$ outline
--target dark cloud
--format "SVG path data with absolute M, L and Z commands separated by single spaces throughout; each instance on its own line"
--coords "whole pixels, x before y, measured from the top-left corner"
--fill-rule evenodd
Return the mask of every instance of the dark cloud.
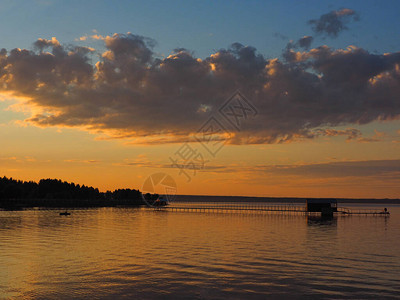
M 277 32 L 272 35 L 276 38 L 278 38 L 282 40 L 288 40 L 288 37 L 287 36 Z
M 339 10 L 333 11 L 323 15 L 318 19 L 314 19 L 307 21 L 312 27 L 313 31 L 318 34 L 326 35 L 332 37 L 337 37 L 339 33 L 349 28 L 345 25 L 352 21 L 359 21 L 359 15 L 353 10 L 346 8 L 344 8 Z
M 381 139 L 375 138 L 361 138 L 360 137 L 359 142 L 363 143 L 367 143 L 378 142 L 382 141 Z
M 226 49 L 221 49 L 203 60 L 184 48 L 176 49 L 170 56 L 161 59 L 153 53 L 154 40 L 131 34 L 117 34 L 103 38 L 106 49 L 96 64 L 92 65 L 92 48 L 63 46 L 56 39 L 36 41 L 34 50 L 17 49 L 0 51 L 0 90 L 22 97 L 34 108 L 33 114 L 27 121 L 38 126 L 60 126 L 77 127 L 101 134 L 103 138 L 126 138 L 131 143 L 159 143 L 182 142 L 189 140 L 212 114 L 224 122 L 218 110 L 235 90 L 240 90 L 256 108 L 258 113 L 256 118 L 241 123 L 240 131 L 224 123 L 232 135 L 231 144 L 281 143 L 322 136 L 344 136 L 351 140 L 359 140 L 361 133 L 355 129 L 338 130 L 333 127 L 387 120 L 400 119 L 400 53 L 372 54 L 363 49 L 354 47 L 334 50 L 326 46 L 297 52 L 294 47 L 287 49 L 290 56 L 284 61 L 277 59 L 267 59 L 254 48 L 237 43 Z
M 313 164 L 293 165 L 284 165 L 260 166 L 257 168 L 261 171 L 269 173 L 270 172 L 277 175 L 299 175 L 309 177 L 321 178 L 348 177 L 356 177 L 360 176 L 365 177 L 378 177 L 382 178 L 384 176 L 400 179 L 400 160 L 371 160 L 367 161 L 353 161 L 333 162 Z
M 291 41 L 287 44 L 285 49 L 283 53 L 283 57 L 286 61 L 290 62 L 296 60 L 296 52 L 293 50 L 301 48 L 304 50 L 308 50 L 311 46 L 312 40 L 313 42 L 313 37 L 309 36 L 305 36 L 296 41 L 297 42 Z
M 341 130 L 333 129 L 317 129 L 314 131 L 316 136 L 320 135 L 325 136 L 331 137 L 338 136 L 346 136 L 348 141 L 353 140 L 358 138 L 363 135 L 362 134 L 360 130 L 352 128 L 348 128 L 350 129 Z
M 300 38 L 297 43 L 298 43 L 298 46 L 307 50 L 311 47 L 311 44 L 313 40 L 313 37 L 311 36 L 305 36 L 301 38 Z
M 390 160 L 371 160 L 331 161 L 320 163 L 285 164 L 267 165 L 260 164 L 258 165 L 234 164 L 230 165 L 206 164 L 200 172 L 225 173 L 241 173 L 245 172 L 267 174 L 275 176 L 283 176 L 286 178 L 293 176 L 299 176 L 303 178 L 334 178 L 357 177 L 362 177 L 379 178 L 383 180 L 391 179 L 400 180 L 400 160 L 396 159 Z M 125 161 L 116 165 L 125 166 L 137 166 L 151 168 L 175 168 L 175 166 L 152 161 L 145 158 L 139 158 L 133 161 Z
M 285 164 L 277 165 L 217 165 L 213 164 L 209 165 L 199 172 L 224 173 L 256 173 L 260 174 L 259 179 L 263 180 L 272 176 L 281 185 L 289 182 L 296 177 L 300 177 L 303 179 L 316 179 L 323 180 L 323 186 L 335 184 L 337 179 L 342 180 L 342 184 L 346 183 L 354 186 L 352 180 L 357 179 L 357 185 L 362 180 L 370 181 L 369 184 L 376 185 L 382 187 L 382 183 L 390 185 L 400 180 L 400 160 L 368 160 L 366 161 L 342 161 L 318 163 Z M 167 168 L 172 166 L 150 163 L 145 167 L 156 167 Z M 251 176 L 251 180 L 254 184 L 255 177 Z M 282 183 L 281 178 L 285 178 L 285 183 Z M 334 181 L 326 180 L 327 179 L 335 179 Z
M 57 48 L 60 47 L 60 43 L 58 41 L 54 36 L 51 40 L 44 39 L 40 38 L 33 44 L 35 48 L 39 50 L 40 51 L 44 51 L 42 50 L 49 47 L 53 47 Z

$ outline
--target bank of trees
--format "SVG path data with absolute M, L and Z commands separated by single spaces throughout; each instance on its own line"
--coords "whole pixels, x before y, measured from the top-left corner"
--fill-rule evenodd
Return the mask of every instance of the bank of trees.
M 38 182 L 16 180 L 12 178 L 4 177 L 0 179 L 0 206 L 6 207 L 9 206 L 63 206 L 67 207 L 72 206 L 103 206 L 126 205 L 142 205 L 141 191 L 133 189 L 119 189 L 112 192 L 108 191 L 105 193 L 100 192 L 97 188 L 67 182 L 56 179 L 43 179 Z

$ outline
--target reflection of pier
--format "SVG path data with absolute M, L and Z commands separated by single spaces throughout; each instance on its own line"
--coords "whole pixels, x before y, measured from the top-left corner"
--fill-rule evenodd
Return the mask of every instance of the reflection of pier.
M 316 209 L 311 210 L 305 206 L 297 204 L 276 204 L 254 203 L 226 203 L 222 202 L 218 203 L 214 202 L 204 202 L 182 203 L 177 202 L 166 206 L 152 207 L 158 211 L 192 212 L 218 213 L 216 212 L 225 213 L 256 213 L 263 214 L 267 213 L 276 214 L 288 214 L 313 215 L 324 215 L 327 211 L 326 207 L 324 207 L 320 210 Z M 369 210 L 359 209 L 341 208 L 335 206 L 335 210 L 328 212 L 337 215 L 355 215 L 388 216 L 390 212 L 382 210 Z

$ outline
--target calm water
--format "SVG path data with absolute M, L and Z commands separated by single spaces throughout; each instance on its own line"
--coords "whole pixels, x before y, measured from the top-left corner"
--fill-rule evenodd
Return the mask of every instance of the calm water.
M 59 211 L 0 211 L 0 298 L 54 298 L 61 299 L 80 298 L 159 298 L 166 299 L 189 298 L 194 299 L 303 298 L 400 298 L 400 206 L 388 206 L 392 216 L 382 217 L 348 216 L 322 222 L 297 215 L 218 213 L 160 212 L 129 208 L 108 208 L 71 211 L 71 216 L 58 216 Z

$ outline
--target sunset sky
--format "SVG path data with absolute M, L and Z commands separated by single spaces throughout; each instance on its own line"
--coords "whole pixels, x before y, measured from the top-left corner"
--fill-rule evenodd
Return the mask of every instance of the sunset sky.
M 179 194 L 312 197 L 400 198 L 400 17 L 400 1 L 87 1 L 37 0 L 33 1 L 0 1 L 0 175 L 25 180 L 55 178 L 96 187 L 103 191 L 119 188 L 142 188 L 145 178 L 162 171 L 175 179 Z

